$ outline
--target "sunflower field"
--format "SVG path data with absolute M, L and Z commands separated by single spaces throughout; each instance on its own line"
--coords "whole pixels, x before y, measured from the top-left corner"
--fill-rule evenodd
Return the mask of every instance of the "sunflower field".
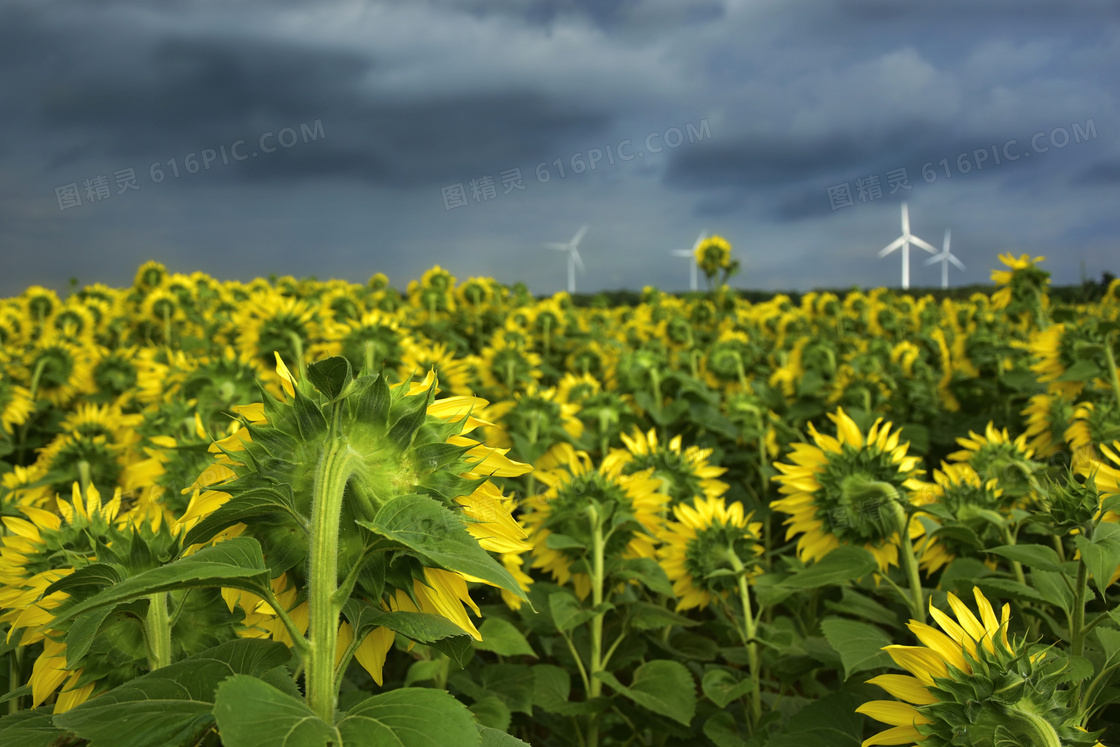
M 65 297 L 38 286 L 0 303 L 0 626 L 1 745 L 447 747 L 690 745 L 796 747 L 895 745 L 1002 747 L 1120 746 L 1120 280 L 1096 303 L 1058 303 L 1037 257 L 1003 255 L 992 292 L 942 301 L 880 289 L 747 302 L 724 284 L 736 267 L 722 238 L 696 252 L 711 291 L 678 296 L 647 288 L 636 305 L 577 304 L 564 292 L 543 300 L 483 277 L 459 281 L 437 266 L 401 293 L 381 274 L 364 284 L 285 277 L 232 283 L 146 263 L 127 289 L 88 285 Z

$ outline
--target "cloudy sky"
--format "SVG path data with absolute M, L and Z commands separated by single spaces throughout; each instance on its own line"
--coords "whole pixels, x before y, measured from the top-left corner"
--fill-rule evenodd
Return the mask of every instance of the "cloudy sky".
M 362 280 L 382 271 L 400 288 L 436 263 L 464 279 L 485 274 L 548 294 L 566 285 L 566 257 L 543 246 L 590 227 L 580 247 L 586 267 L 579 290 L 688 286 L 688 264 L 670 251 L 689 247 L 702 230 L 727 237 L 744 266 L 733 285 L 774 290 L 900 284 L 900 256 L 878 259 L 876 253 L 900 234 L 900 205 L 909 202 L 913 233 L 940 248 L 946 227 L 965 272 L 952 267 L 952 283 L 985 282 L 1001 251 L 1046 255 L 1056 283 L 1074 283 L 1120 265 L 1120 2 L 1110 0 L 1080 2 L 835 0 L 364 0 L 120 1 L 0 0 L 0 295 L 13 295 L 31 283 L 64 289 L 69 278 L 124 286 L 140 263 L 155 258 L 180 273 L 201 270 L 226 280 L 274 274 Z M 941 271 L 918 252 L 911 271 L 914 286 L 939 284 Z

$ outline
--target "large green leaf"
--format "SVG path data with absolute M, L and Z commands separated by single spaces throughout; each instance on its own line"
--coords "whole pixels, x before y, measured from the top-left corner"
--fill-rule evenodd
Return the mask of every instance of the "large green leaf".
M 502 731 L 480 725 L 478 729 L 481 740 L 479 747 L 530 747 L 527 743 L 508 734 Z
M 695 712 L 697 699 L 695 683 L 687 668 L 679 662 L 670 660 L 652 660 L 638 667 L 629 687 L 623 685 L 609 672 L 600 672 L 595 674 L 618 692 L 643 707 L 688 726 Z
M 184 541 L 184 546 L 189 546 L 206 542 L 225 529 L 238 523 L 259 517 L 282 513 L 291 517 L 294 522 L 298 523 L 302 521 L 296 512 L 290 495 L 270 487 L 258 487 L 251 490 L 240 493 L 203 519 L 189 531 Z
M 214 724 L 213 710 L 216 690 L 220 682 L 231 675 L 263 675 L 288 661 L 291 653 L 283 644 L 240 638 L 132 680 L 67 712 L 54 717 L 55 724 L 72 731 L 98 745 L 117 747 L 136 747 L 194 745 Z
M 845 679 L 857 672 L 885 667 L 894 667 L 893 660 L 881 649 L 892 642 L 889 636 L 878 627 L 862 622 L 835 617 L 829 617 L 822 620 L 821 627 L 827 641 L 840 655 Z
M 349 362 L 345 357 L 335 356 L 313 363 L 307 367 L 307 374 L 311 383 L 330 400 L 338 398 L 352 379 L 352 370 Z
M 726 669 L 720 668 L 714 668 L 705 673 L 701 685 L 704 694 L 721 709 L 725 707 L 730 703 L 752 691 L 755 685 L 749 678 L 740 679 Z
M 1024 544 L 1020 545 L 1008 545 L 992 548 L 988 552 L 1016 561 L 1026 566 L 1052 572 L 1063 572 L 1062 562 L 1054 549 L 1048 546 L 1033 544 Z
M 874 571 L 879 565 L 872 554 L 862 547 L 843 545 L 833 550 L 823 558 L 806 569 L 782 581 L 783 586 L 801 589 L 811 589 L 825 586 L 840 585 L 863 577 Z
M 396 498 L 381 508 L 372 521 L 357 521 L 361 526 L 403 545 L 429 565 L 463 573 L 491 583 L 522 598 L 526 598 L 518 583 L 505 568 L 480 547 L 477 540 L 469 534 L 463 522 L 454 514 L 429 497 L 418 495 L 409 495 Z
M 57 617 L 56 621 L 70 619 L 99 608 L 114 605 L 144 596 L 181 588 L 222 586 L 258 591 L 268 586 L 268 572 L 259 543 L 253 538 L 238 537 L 201 550 L 196 553 L 129 578 L 71 607 Z
M 253 677 L 239 675 L 229 678 L 219 687 L 214 713 L 226 747 L 322 747 L 328 743 L 333 747 L 477 747 L 482 740 L 472 715 L 464 706 L 446 692 L 420 688 L 406 688 L 381 694 L 359 703 L 334 724 L 328 724 L 317 717 L 303 700 L 284 693 Z
M 517 656 L 524 655 L 536 657 L 535 653 L 526 638 L 513 624 L 499 618 L 486 618 L 478 629 L 483 639 L 474 644 L 477 649 L 492 652 L 502 656 Z
M 50 747 L 55 744 L 66 744 L 62 740 L 68 736 L 67 732 L 54 725 L 50 708 L 20 711 L 0 718 L 0 744 L 22 747 Z
M 1120 561 L 1120 525 L 1102 522 L 1095 528 L 1091 542 L 1083 536 L 1076 536 L 1075 541 L 1088 570 L 1092 573 L 1093 581 L 1103 598 Z

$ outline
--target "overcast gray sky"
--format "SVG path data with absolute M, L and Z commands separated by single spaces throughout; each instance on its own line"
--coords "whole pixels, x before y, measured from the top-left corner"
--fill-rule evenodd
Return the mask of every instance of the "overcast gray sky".
M 876 252 L 900 234 L 900 204 L 908 200 L 914 233 L 940 248 L 946 227 L 966 271 L 951 270 L 952 283 L 985 282 L 1001 251 L 1046 255 L 1056 283 L 1120 270 L 1120 2 L 948 1 L 936 3 L 812 0 L 401 0 L 397 2 L 263 0 L 175 2 L 0 0 L 0 295 L 11 295 L 34 283 L 62 289 L 69 279 L 127 285 L 141 262 L 155 258 L 174 270 L 242 280 L 271 273 L 362 281 L 382 271 L 400 288 L 437 262 L 461 278 L 488 275 L 547 294 L 566 286 L 565 257 L 543 247 L 591 225 L 580 248 L 588 273 L 579 278 L 579 290 L 688 286 L 687 261 L 669 256 L 705 230 L 727 237 L 744 266 L 737 287 L 798 289 L 899 284 L 900 257 L 877 259 Z M 941 274 L 918 254 L 911 273 L 913 285 L 937 285 Z

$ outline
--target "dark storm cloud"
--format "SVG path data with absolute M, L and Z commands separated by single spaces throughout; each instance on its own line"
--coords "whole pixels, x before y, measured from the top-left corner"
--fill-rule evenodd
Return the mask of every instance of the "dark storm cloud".
M 1074 183 L 1082 185 L 1111 185 L 1120 184 L 1120 157 L 1108 160 L 1102 160 L 1089 167 L 1079 174 Z
M 120 161 L 162 160 L 247 139 L 243 152 L 252 152 L 255 140 L 265 133 L 321 121 L 325 139 L 248 162 L 225 174 L 252 180 L 302 177 L 355 179 L 373 184 L 401 187 L 441 183 L 499 165 L 508 166 L 557 148 L 557 144 L 573 137 L 588 137 L 610 125 L 611 113 L 586 104 L 561 101 L 531 90 L 421 93 L 398 97 L 369 93 L 364 84 L 379 74 L 376 57 L 231 33 L 217 37 L 175 36 L 134 40 L 128 46 L 111 37 L 81 37 L 82 54 L 57 63 L 63 70 L 44 83 L 42 95 L 24 105 L 42 133 L 70 133 L 77 143 L 59 137 L 46 160 L 52 169 L 102 154 Z M 24 13 L 18 28 L 0 33 L 0 49 L 4 34 L 29 32 L 36 44 L 65 49 L 76 30 L 52 28 Z M 82 60 L 102 60 L 115 48 L 117 64 L 86 64 Z M 27 62 L 24 73 L 34 74 Z

